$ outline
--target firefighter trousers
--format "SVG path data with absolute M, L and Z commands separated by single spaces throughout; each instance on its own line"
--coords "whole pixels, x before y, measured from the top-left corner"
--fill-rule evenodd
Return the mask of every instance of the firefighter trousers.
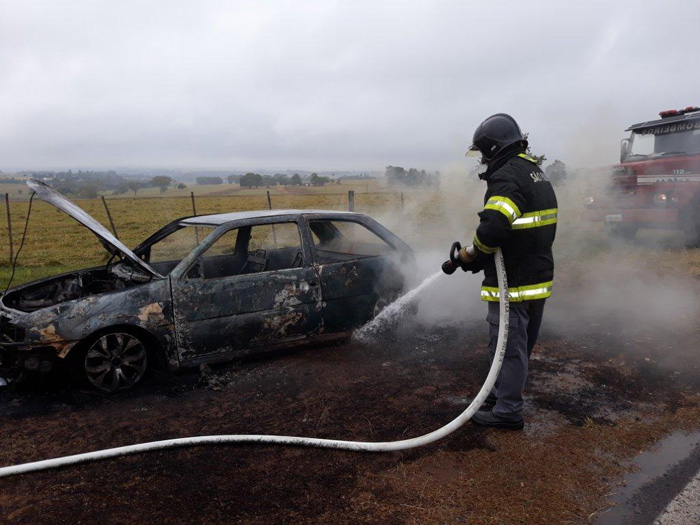
M 523 400 L 523 393 L 528 372 L 529 358 L 537 341 L 544 311 L 545 299 L 510 303 L 509 328 L 509 334 L 503 364 L 498 378 L 492 390 L 491 395 L 495 396 L 497 401 L 492 411 L 494 415 L 510 420 L 517 421 L 522 420 Z M 488 347 L 491 364 L 495 355 L 498 334 L 499 314 L 499 302 L 489 302 L 487 318 L 490 338 Z

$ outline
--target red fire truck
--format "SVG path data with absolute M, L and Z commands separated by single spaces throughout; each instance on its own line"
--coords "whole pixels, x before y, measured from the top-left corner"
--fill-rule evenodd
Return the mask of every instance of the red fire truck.
M 583 220 L 602 222 L 609 233 L 614 236 L 632 238 L 640 228 L 680 229 L 685 233 L 689 243 L 696 246 L 700 245 L 700 107 L 688 107 L 681 110 L 668 110 L 659 113 L 660 119 L 632 125 L 626 130 L 631 132 L 630 138 L 622 140 L 620 163 L 612 167 L 612 172 L 605 190 L 585 196 Z

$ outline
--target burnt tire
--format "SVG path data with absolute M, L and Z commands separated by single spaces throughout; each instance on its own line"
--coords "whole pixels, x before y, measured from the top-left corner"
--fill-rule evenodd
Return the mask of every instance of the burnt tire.
M 78 376 L 88 385 L 103 392 L 111 393 L 132 388 L 142 380 L 148 368 L 149 363 L 148 352 L 145 342 L 136 334 L 120 330 L 98 334 L 88 342 L 78 356 L 74 365 L 77 369 Z

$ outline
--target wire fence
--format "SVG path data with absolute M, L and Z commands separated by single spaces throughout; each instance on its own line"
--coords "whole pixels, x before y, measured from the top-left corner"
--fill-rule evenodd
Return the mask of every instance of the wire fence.
M 283 192 L 269 192 L 250 194 L 217 194 L 197 195 L 193 193 L 175 196 L 104 197 L 78 200 L 78 205 L 109 229 L 128 246 L 134 246 L 162 226 L 175 219 L 188 216 L 265 209 L 275 210 L 300 209 L 346 210 L 382 216 L 401 216 L 411 199 L 425 198 L 425 192 L 363 191 L 350 190 L 346 191 Z M 27 243 L 19 263 L 27 274 L 20 276 L 21 281 L 37 278 L 56 270 L 72 270 L 98 261 L 92 260 L 102 255 L 88 255 L 99 251 L 93 235 L 83 228 L 76 228 L 67 215 L 48 204 L 36 202 L 29 225 Z M 0 282 L 9 272 L 27 215 L 27 199 L 11 199 L 9 194 L 4 194 L 5 224 L 0 233 Z

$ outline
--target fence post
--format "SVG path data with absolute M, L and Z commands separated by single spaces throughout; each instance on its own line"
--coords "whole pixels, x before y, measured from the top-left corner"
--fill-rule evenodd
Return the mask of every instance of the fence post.
M 402 192 L 400 193 L 401 199 L 401 211 L 403 214 L 404 210 L 404 193 Z
M 354 190 L 349 190 L 348 193 L 348 202 L 349 210 L 350 212 L 354 212 L 355 208 L 355 194 Z
M 192 190 L 191 192 L 191 201 L 193 213 L 194 217 L 195 216 L 197 215 L 194 192 Z M 195 226 L 195 241 L 198 246 L 199 243 L 199 236 L 198 227 Z
M 272 211 L 272 205 L 270 191 L 268 190 L 266 192 L 268 205 L 268 209 Z M 272 224 L 272 228 L 273 240 L 274 245 L 277 246 L 277 244 L 276 233 L 274 224 Z
M 112 231 L 115 237 L 118 239 L 118 234 L 111 214 L 104 196 L 100 196 L 103 203 Z
M 193 215 L 197 215 L 194 192 L 192 190 L 191 193 L 191 201 L 193 213 Z
M 9 193 L 5 193 L 5 197 L 6 211 L 8 230 L 9 244 L 9 259 L 10 265 L 12 265 L 14 256 L 13 247 L 12 229 L 11 222 L 10 204 L 9 199 Z

